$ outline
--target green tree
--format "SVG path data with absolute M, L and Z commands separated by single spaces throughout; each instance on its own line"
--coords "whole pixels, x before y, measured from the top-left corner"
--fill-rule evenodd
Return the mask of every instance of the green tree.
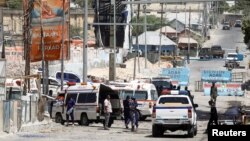
M 242 32 L 243 32 L 245 36 L 244 37 L 244 43 L 249 44 L 250 40 L 250 18 L 247 18 L 243 20 L 242 27 Z M 250 46 L 248 46 L 248 49 L 250 49 Z
M 11 9 L 22 9 L 22 0 L 8 0 L 7 3 L 7 7 L 9 7 Z
M 147 24 L 151 24 L 147 26 L 147 31 L 153 31 L 159 29 L 161 26 L 161 18 L 157 17 L 154 15 L 148 15 L 146 16 L 147 22 Z M 136 36 L 137 26 L 138 28 L 138 32 L 139 30 L 138 35 L 139 35 L 144 32 L 144 25 L 135 26 L 137 25 L 133 26 L 132 35 L 132 36 Z M 144 23 L 144 18 L 146 17 L 142 16 L 138 19 L 137 23 Z M 163 19 L 162 24 L 162 26 L 166 26 L 167 21 L 164 17 Z M 136 23 L 136 17 L 133 17 L 131 21 L 131 23 Z M 164 22 L 165 20 L 166 22 Z
M 229 4 L 225 1 L 219 1 L 218 4 L 218 12 L 221 14 L 223 14 L 224 11 L 228 11 L 230 7 L 229 8 Z
M 81 31 L 82 33 L 82 28 L 71 25 L 70 26 L 70 31 L 69 35 L 70 33 L 70 38 L 76 36 L 82 36 Z

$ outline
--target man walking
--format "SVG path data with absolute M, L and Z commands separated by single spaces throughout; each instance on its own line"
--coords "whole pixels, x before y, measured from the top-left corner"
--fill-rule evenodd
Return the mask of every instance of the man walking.
M 207 125 L 207 128 L 205 132 L 206 134 L 208 131 L 209 126 L 214 124 L 217 125 L 218 125 L 218 117 L 217 110 L 215 105 L 215 101 L 214 103 L 211 99 L 209 102 L 210 108 L 211 106 L 210 113 L 210 117 L 209 121 Z
M 126 100 L 123 101 L 124 113 L 124 120 L 126 129 L 128 129 L 128 125 L 130 121 L 130 107 L 129 106 L 130 96 L 128 96 L 127 95 Z
M 214 103 L 216 106 L 216 101 L 218 93 L 217 95 L 217 87 L 215 86 L 215 82 L 212 82 L 211 90 L 210 91 L 210 95 L 211 99 Z
M 105 119 L 104 130 L 109 130 L 108 126 L 110 118 L 110 114 L 112 113 L 112 106 L 110 100 L 110 95 L 107 95 L 106 99 L 104 101 L 104 107 Z
M 65 106 L 67 106 L 66 119 L 67 123 L 66 126 L 68 126 L 69 121 L 69 117 L 70 115 L 72 122 L 73 127 L 74 125 L 74 112 L 75 100 L 70 96 L 72 95 L 68 94 L 66 104 Z

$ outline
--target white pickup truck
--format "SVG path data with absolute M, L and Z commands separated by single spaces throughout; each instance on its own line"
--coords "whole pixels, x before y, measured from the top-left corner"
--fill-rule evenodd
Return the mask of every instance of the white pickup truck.
M 192 104 L 192 102 L 189 97 L 190 96 L 184 95 L 163 95 L 158 98 L 158 99 L 153 109 L 152 120 L 152 133 L 153 137 L 155 137 L 162 136 L 166 130 L 171 130 L 169 131 L 173 132 L 177 130 L 182 130 L 187 131 L 188 136 L 190 137 L 194 137 L 197 133 L 197 116 L 195 108 L 199 106 L 196 104 Z

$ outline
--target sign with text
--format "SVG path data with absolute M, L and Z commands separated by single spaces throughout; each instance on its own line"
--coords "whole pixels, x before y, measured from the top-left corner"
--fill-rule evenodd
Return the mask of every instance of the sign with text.
M 217 83 L 215 84 L 217 88 L 218 96 L 243 96 L 244 94 L 244 92 L 241 88 L 241 83 Z M 203 84 L 204 94 L 206 96 L 210 96 L 210 92 L 212 84 L 210 83 L 205 83 Z
M 208 81 L 212 82 L 210 81 L 221 82 L 226 82 L 231 81 L 231 71 L 215 70 L 203 70 L 201 74 L 201 80 L 204 81 Z
M 189 79 L 189 69 L 187 68 L 164 68 L 161 70 L 161 74 L 159 75 L 163 76 L 167 76 L 170 77 L 172 81 L 177 81 L 179 85 L 188 85 Z
M 44 60 L 48 61 L 59 60 L 61 59 L 62 55 L 62 45 L 63 47 L 63 53 L 64 59 L 69 59 L 69 22 L 65 22 L 70 20 L 69 19 L 69 0 L 43 0 L 39 1 L 35 0 L 36 1 L 32 1 L 34 5 L 34 7 L 32 11 L 30 17 L 31 15 L 32 36 L 30 57 L 32 62 L 39 61 L 43 60 L 42 59 L 42 52 L 44 48 Z M 41 43 L 42 41 L 41 36 L 43 35 L 44 46 L 42 48 Z M 30 0 L 23 0 L 27 3 L 31 1 Z M 26 8 L 24 5 L 24 9 Z

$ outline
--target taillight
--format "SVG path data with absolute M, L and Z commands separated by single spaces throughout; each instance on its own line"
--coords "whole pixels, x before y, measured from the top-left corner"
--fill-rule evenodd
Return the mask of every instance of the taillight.
M 152 102 L 149 102 L 149 108 L 152 108 Z
M 192 118 L 192 109 L 188 109 L 188 118 Z
M 156 105 L 154 104 L 152 112 L 152 118 L 156 118 Z
M 100 109 L 97 105 L 96 109 L 96 113 L 99 113 L 100 111 Z

